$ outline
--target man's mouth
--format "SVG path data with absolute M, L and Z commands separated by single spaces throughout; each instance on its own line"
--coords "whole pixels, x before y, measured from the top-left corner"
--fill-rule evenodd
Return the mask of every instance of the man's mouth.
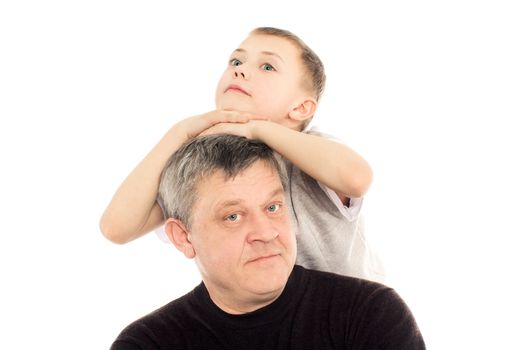
M 252 96 L 238 85 L 229 85 L 227 89 L 223 92 L 231 92 L 243 94 L 248 96 Z
M 275 257 L 279 256 L 279 254 L 269 254 L 267 255 L 263 255 L 250 260 L 249 262 L 255 262 L 268 260 Z

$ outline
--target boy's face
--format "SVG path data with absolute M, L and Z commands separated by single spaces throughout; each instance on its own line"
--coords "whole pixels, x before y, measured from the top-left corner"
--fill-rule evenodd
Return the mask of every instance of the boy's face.
M 296 46 L 286 39 L 270 35 L 252 34 L 245 40 L 241 44 L 231 55 L 228 66 L 220 79 L 216 92 L 216 109 L 244 111 L 257 115 L 267 117 L 272 121 L 285 125 L 290 122 L 287 118 L 289 112 L 302 103 L 309 96 L 302 84 L 302 80 L 305 73 L 300 58 L 300 51 Z

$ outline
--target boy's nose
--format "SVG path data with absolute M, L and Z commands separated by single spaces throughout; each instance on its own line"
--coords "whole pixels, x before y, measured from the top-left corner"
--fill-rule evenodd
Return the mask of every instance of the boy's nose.
M 244 67 L 240 66 L 239 66 L 234 70 L 234 74 L 235 78 L 237 78 L 248 79 L 249 77 L 248 73 Z

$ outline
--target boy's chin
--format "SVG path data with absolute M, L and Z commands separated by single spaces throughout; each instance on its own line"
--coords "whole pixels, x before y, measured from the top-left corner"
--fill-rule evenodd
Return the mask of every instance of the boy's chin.
M 249 103 L 246 103 L 246 101 L 240 101 L 237 99 L 230 98 L 222 100 L 215 104 L 218 110 L 230 110 L 239 111 L 256 114 L 257 112 L 253 105 Z

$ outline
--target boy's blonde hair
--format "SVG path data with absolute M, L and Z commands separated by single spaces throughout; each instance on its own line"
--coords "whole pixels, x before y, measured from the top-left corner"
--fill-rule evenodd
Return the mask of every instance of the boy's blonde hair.
M 294 44 L 300 51 L 300 57 L 307 74 L 306 79 L 303 79 L 307 89 L 311 91 L 317 103 L 319 101 L 324 91 L 326 79 L 323 63 L 316 53 L 309 47 L 297 36 L 289 31 L 271 27 L 260 27 L 252 30 L 251 34 L 268 35 L 284 38 Z M 303 130 L 307 126 L 311 119 L 311 118 L 302 123 Z

